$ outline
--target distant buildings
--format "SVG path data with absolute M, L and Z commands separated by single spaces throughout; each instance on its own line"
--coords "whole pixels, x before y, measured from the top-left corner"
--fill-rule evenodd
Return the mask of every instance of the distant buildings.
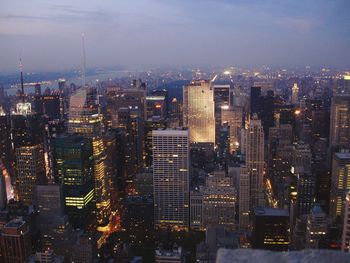
M 297 82 L 296 84 L 295 82 L 292 88 L 292 90 L 291 103 L 296 105 L 298 103 L 299 89 Z
M 156 130 L 152 132 L 153 150 L 153 176 L 154 198 L 155 227 L 166 227 L 170 226 L 174 229 L 188 229 L 189 225 L 189 144 L 189 132 L 186 130 Z

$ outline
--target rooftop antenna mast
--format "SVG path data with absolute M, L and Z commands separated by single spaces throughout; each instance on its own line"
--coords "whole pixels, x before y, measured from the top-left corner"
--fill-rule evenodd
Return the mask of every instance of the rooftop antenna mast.
M 24 87 L 23 72 L 23 66 L 21 57 L 20 56 L 19 67 L 20 71 L 21 87 L 21 95 L 22 101 L 24 104 Z
M 82 54 L 83 58 L 82 73 L 82 84 L 83 88 L 85 87 L 86 83 L 85 74 L 86 76 L 86 65 L 85 48 L 85 36 L 83 32 L 82 37 Z

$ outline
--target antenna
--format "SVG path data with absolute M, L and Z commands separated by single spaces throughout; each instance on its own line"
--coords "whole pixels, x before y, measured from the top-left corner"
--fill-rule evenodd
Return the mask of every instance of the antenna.
M 86 83 L 85 74 L 86 74 L 85 70 L 86 72 L 86 66 L 85 49 L 85 36 L 83 32 L 82 37 L 82 54 L 83 58 L 82 73 L 82 86 L 85 87 Z
M 21 57 L 20 56 L 19 65 L 20 72 L 21 86 L 21 93 L 22 101 L 24 104 L 24 88 L 23 73 L 23 66 Z

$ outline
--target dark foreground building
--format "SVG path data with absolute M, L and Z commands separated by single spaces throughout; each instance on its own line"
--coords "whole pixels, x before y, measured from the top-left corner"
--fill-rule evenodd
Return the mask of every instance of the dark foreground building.
M 264 207 L 254 207 L 253 224 L 253 248 L 260 249 L 264 249 L 276 251 L 287 251 L 289 244 L 289 215 L 288 210 L 284 209 L 280 209 Z

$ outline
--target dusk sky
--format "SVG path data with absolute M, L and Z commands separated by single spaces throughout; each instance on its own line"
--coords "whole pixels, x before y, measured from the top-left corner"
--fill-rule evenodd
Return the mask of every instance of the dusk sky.
M 117 65 L 127 69 L 143 69 L 152 67 L 228 65 L 248 66 L 265 64 L 275 66 L 299 66 L 306 65 L 317 66 L 348 67 L 350 63 L 350 0 L 256 0 L 252 1 L 246 0 L 113 0 L 94 1 L 80 0 L 49 1 L 45 0 L 0 0 L 0 72 L 11 72 L 17 70 L 20 53 L 23 59 L 25 70 L 45 71 L 67 69 L 81 67 L 81 33 L 86 35 L 86 43 L 87 67 Z

